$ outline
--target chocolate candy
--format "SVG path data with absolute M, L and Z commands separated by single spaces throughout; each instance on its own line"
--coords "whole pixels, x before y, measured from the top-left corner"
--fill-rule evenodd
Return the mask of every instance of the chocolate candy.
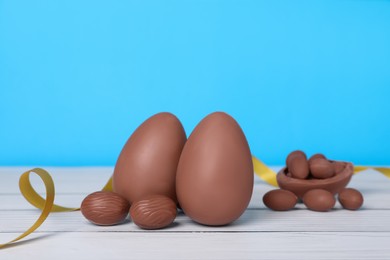
M 364 200 L 362 195 L 358 190 L 351 188 L 345 188 L 339 193 L 338 198 L 339 201 L 343 208 L 350 210 L 356 210 L 360 208 L 363 204 Z
M 305 193 L 303 197 L 303 201 L 307 208 L 311 210 L 316 211 L 323 212 L 328 211 L 333 208 L 336 202 L 335 198 L 334 198 L 333 194 L 326 190 L 320 189 L 314 189 Z
M 292 209 L 296 204 L 298 200 L 298 198 L 295 194 L 290 191 L 281 189 L 276 189 L 268 192 L 263 196 L 263 203 L 269 208 L 276 211 L 286 211 Z
M 323 159 L 327 159 L 323 154 L 319 153 L 312 155 L 308 161 L 309 163 L 310 164 L 312 160 L 319 158 Z
M 306 179 L 309 175 L 309 165 L 307 159 L 306 154 L 301 151 L 298 150 L 291 153 L 290 153 L 286 160 L 287 166 L 291 175 L 293 178 L 302 179 Z
M 166 196 L 158 195 L 151 195 L 132 204 L 130 211 L 130 215 L 134 223 L 138 226 L 143 229 L 160 229 L 169 226 L 173 222 L 176 217 L 177 213 L 176 204 L 173 200 Z
M 292 159 L 297 156 L 304 156 L 306 159 L 306 155 L 303 151 L 299 150 L 296 150 L 294 151 L 289 154 L 288 155 L 286 159 L 286 165 L 289 165 Z
M 335 161 L 332 163 L 334 170 L 335 174 L 337 174 L 341 172 L 345 169 L 346 165 L 346 163 L 337 161 Z
M 186 139 L 186 135 L 183 126 L 176 116 L 170 113 L 165 112 L 156 114 L 148 119 L 139 126 L 128 139 L 121 152 L 116 163 L 113 175 L 113 189 L 131 203 L 152 194 L 159 194 L 166 195 L 176 202 L 176 190 L 175 185 L 176 171 L 180 156 Z
M 124 221 L 127 216 L 130 205 L 127 200 L 122 197 L 114 192 L 103 191 L 99 191 L 93 193 L 89 195 L 83 200 L 80 208 L 82 213 L 84 217 L 94 224 L 99 225 L 113 225 L 118 224 Z
M 363 203 L 363 196 L 357 190 L 351 189 L 345 189 L 353 174 L 353 164 L 339 161 L 328 161 L 324 155 L 319 153 L 315 154 L 307 161 L 305 153 L 299 150 L 289 154 L 286 160 L 287 167 L 280 170 L 276 177 L 278 185 L 283 190 L 274 190 L 269 192 L 264 195 L 263 200 L 264 204 L 269 208 L 277 211 L 288 210 L 294 207 L 296 202 L 291 195 L 287 194 L 287 191 L 302 199 L 306 207 L 314 211 L 327 211 L 333 208 L 336 201 L 334 196 L 339 193 L 339 200 L 341 205 L 346 209 L 357 210 Z M 307 174 L 306 163 L 309 167 L 309 174 Z
M 313 177 L 320 179 L 324 179 L 333 177 L 335 173 L 333 164 L 327 160 L 326 159 L 317 157 L 318 158 L 311 159 L 310 164 L 310 172 Z
M 217 226 L 229 224 L 239 218 L 243 213 L 247 207 L 252 195 L 254 178 L 253 171 L 253 164 L 251 154 L 248 143 L 244 134 L 238 123 L 232 117 L 225 113 L 221 112 L 215 112 L 204 118 L 195 128 L 188 139 L 183 149 L 177 169 L 176 186 L 177 198 L 185 214 L 195 221 L 205 225 Z

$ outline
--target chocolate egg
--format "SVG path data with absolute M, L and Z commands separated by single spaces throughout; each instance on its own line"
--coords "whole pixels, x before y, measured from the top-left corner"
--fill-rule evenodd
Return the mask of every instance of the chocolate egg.
M 263 203 L 269 208 L 276 211 L 286 211 L 292 209 L 296 205 L 298 201 L 298 197 L 293 193 L 291 191 L 280 189 L 276 189 L 268 192 L 263 196 Z
M 309 175 L 309 165 L 307 159 L 306 154 L 301 151 L 298 150 L 291 153 L 289 155 L 286 160 L 287 165 L 289 172 L 293 178 L 302 179 L 306 179 Z
M 318 158 L 327 159 L 323 154 L 319 153 L 313 155 L 309 158 L 308 163 L 309 161 L 309 165 L 313 160 Z
M 326 190 L 322 189 L 314 189 L 305 193 L 303 197 L 303 201 L 307 208 L 311 210 L 316 211 L 323 212 L 331 210 L 334 206 L 336 202 L 336 201 L 333 194 Z
M 207 116 L 197 125 L 184 146 L 179 163 L 176 178 L 176 188 L 178 200 L 185 214 L 195 221 L 202 224 L 215 226 L 228 224 L 240 217 L 247 207 L 251 198 L 254 180 L 252 159 L 248 143 L 243 132 L 238 124 L 232 117 L 225 113 L 221 112 L 216 112 Z
M 334 168 L 333 164 L 326 159 L 320 158 L 315 158 L 310 161 L 310 169 L 311 175 L 315 178 L 321 179 L 325 179 L 333 177 L 335 174 Z
M 103 191 L 99 191 L 88 195 L 82 202 L 80 209 L 83 216 L 87 219 L 92 223 L 98 225 L 115 225 L 120 223 L 124 221 L 128 214 L 130 206 L 127 200 L 119 195 L 113 192 Z
M 338 199 L 343 208 L 350 210 L 356 210 L 360 208 L 363 204 L 364 200 L 363 196 L 358 190 L 351 188 L 344 188 L 338 195 Z
M 288 154 L 287 158 L 286 159 L 286 165 L 289 165 L 292 159 L 297 156 L 302 156 L 306 158 L 307 158 L 305 153 L 303 151 L 299 150 L 296 150 Z
M 130 214 L 131 218 L 135 224 L 141 228 L 146 229 L 159 229 L 164 228 L 170 225 L 175 219 L 177 214 L 176 203 L 168 197 L 161 195 L 152 195 L 139 201 L 134 202 L 131 206 L 130 210 Z
M 114 191 L 126 198 L 131 203 L 139 200 L 148 195 L 158 194 L 167 196 L 176 202 L 175 183 L 176 170 L 182 149 L 186 140 L 185 132 L 181 123 L 175 116 L 169 113 L 160 113 L 151 117 L 138 127 L 130 137 L 123 148 L 116 163 L 113 176 L 113 187 Z

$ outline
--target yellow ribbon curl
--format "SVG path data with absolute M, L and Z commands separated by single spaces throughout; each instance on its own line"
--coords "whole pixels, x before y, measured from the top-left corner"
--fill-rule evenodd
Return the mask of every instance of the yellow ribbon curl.
M 4 244 L 0 244 L 0 248 L 3 248 L 10 244 L 19 240 L 27 236 L 37 229 L 45 220 L 53 208 L 54 203 L 55 191 L 54 183 L 49 173 L 41 168 L 35 168 L 22 174 L 19 180 L 19 187 L 23 195 L 30 203 L 36 207 L 40 208 L 42 210 L 41 214 L 34 224 L 25 232 L 9 242 Z M 36 173 L 41 179 L 44 182 L 46 190 L 46 199 L 44 199 L 38 194 L 36 192 L 31 185 L 29 178 L 30 173 Z
M 65 207 L 55 204 L 54 205 L 55 192 L 55 188 L 53 180 L 49 173 L 45 170 L 40 168 L 35 168 L 25 172 L 20 176 L 19 183 L 19 188 L 21 193 L 28 202 L 35 207 L 42 211 L 39 217 L 31 227 L 26 231 L 20 235 L 16 238 L 6 243 L 0 245 L 0 249 L 4 248 L 13 243 L 27 236 L 36 230 L 46 219 L 51 212 L 65 212 L 76 211 L 80 208 L 73 208 Z M 44 183 L 46 191 L 46 199 L 42 198 L 34 189 L 31 184 L 29 177 L 30 173 L 34 173 L 38 175 Z M 112 178 L 110 178 L 102 190 L 105 191 L 112 191 Z
M 39 217 L 29 229 L 14 239 L 6 243 L 0 245 L 0 249 L 4 248 L 11 244 L 13 244 L 35 231 L 46 219 L 51 212 L 67 212 L 80 210 L 77 208 L 70 208 L 54 204 L 55 192 L 55 188 L 53 180 L 49 173 L 45 170 L 40 168 L 35 168 L 25 172 L 20 176 L 19 185 L 20 190 L 25 199 L 31 204 L 42 211 Z M 252 155 L 252 160 L 255 174 L 265 182 L 273 186 L 277 186 L 276 176 L 276 172 L 271 169 L 258 159 Z M 33 188 L 29 179 L 30 173 L 34 173 L 38 175 L 44 183 L 46 191 L 46 199 L 42 198 Z M 374 167 L 356 166 L 354 169 L 354 173 L 369 169 L 373 169 L 383 174 L 390 179 L 390 168 L 378 167 Z M 112 178 L 110 178 L 102 190 L 105 191 L 112 191 Z

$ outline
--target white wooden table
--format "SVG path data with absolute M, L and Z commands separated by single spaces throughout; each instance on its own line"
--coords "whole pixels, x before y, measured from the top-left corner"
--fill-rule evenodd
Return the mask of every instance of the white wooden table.
M 390 180 L 375 171 L 369 170 L 354 176 L 349 186 L 359 189 L 365 197 L 365 203 L 362 209 L 355 211 L 344 210 L 338 203 L 335 209 L 326 213 L 309 211 L 302 205 L 298 205 L 296 209 L 286 212 L 274 212 L 264 207 L 262 197 L 265 192 L 273 188 L 255 177 L 255 186 L 253 196 L 249 207 L 240 219 L 231 225 L 223 227 L 210 227 L 198 225 L 183 215 L 179 215 L 171 228 L 155 231 L 145 231 L 138 228 L 130 221 L 121 225 L 109 227 L 94 226 L 86 221 L 80 212 L 60 213 L 52 213 L 44 224 L 34 233 L 16 245 L 0 250 L 0 259 L 159 259 L 343 259 L 390 259 Z M 39 215 L 39 211 L 26 202 L 19 192 L 18 181 L 20 174 L 30 168 L 24 167 L 0 167 L 0 244 L 12 239 L 28 228 Z M 66 206 L 78 207 L 86 195 L 101 188 L 112 173 L 112 168 L 105 167 L 67 168 L 51 168 L 46 168 L 53 176 L 57 190 L 56 203 Z M 44 188 L 36 176 L 32 178 L 35 187 L 43 194 Z

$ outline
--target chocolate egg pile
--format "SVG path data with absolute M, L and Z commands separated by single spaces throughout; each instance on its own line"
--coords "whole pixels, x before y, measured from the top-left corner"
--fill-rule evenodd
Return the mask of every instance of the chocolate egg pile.
M 308 159 L 304 152 L 298 150 L 290 153 L 286 160 L 286 167 L 281 170 L 277 176 L 278 183 L 281 189 L 273 190 L 266 193 L 263 197 L 263 203 L 269 208 L 276 211 L 285 211 L 294 208 L 297 202 L 301 199 L 307 208 L 314 211 L 324 212 L 332 209 L 336 203 L 335 195 L 338 195 L 339 202 L 343 208 L 350 210 L 358 210 L 362 205 L 364 200 L 362 195 L 358 190 L 350 188 L 345 188 L 352 176 L 353 170 L 353 165 L 349 163 L 328 160 L 323 154 L 315 154 Z
M 95 193 L 86 197 L 81 206 L 81 210 L 84 216 L 91 222 L 98 225 L 112 225 L 120 223 L 126 218 L 129 211 L 131 218 L 136 225 L 144 229 L 159 229 L 171 225 L 177 214 L 176 206 L 180 206 L 184 213 L 193 220 L 201 224 L 214 226 L 225 225 L 234 221 L 242 215 L 248 205 L 251 198 L 253 187 L 253 167 L 250 149 L 244 134 L 237 122 L 228 114 L 221 112 L 215 112 L 205 117 L 195 128 L 187 140 L 183 126 L 175 115 L 168 113 L 159 113 L 149 118 L 137 128 L 127 141 L 120 154 L 116 163 L 113 175 L 113 193 Z

